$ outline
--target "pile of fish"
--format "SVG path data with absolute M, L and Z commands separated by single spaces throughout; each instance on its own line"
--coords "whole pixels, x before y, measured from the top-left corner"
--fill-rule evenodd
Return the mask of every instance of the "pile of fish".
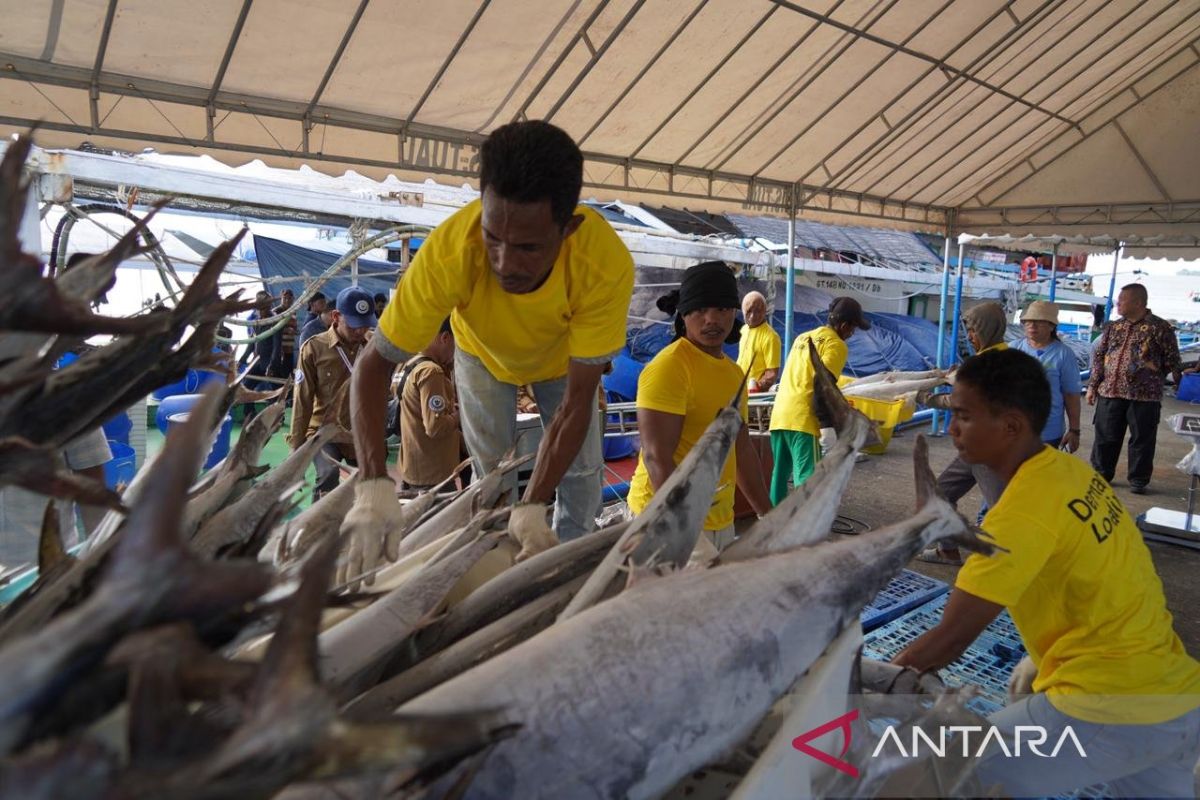
M 46 515 L 38 583 L 0 614 L 0 797 L 321 797 L 614 798 L 662 796 L 690 774 L 742 748 L 772 710 L 882 587 L 922 548 L 941 539 L 986 554 L 992 546 L 937 495 L 923 440 L 914 449 L 917 503 L 913 517 L 857 538 L 830 541 L 830 528 L 859 449 L 876 434 L 871 423 L 846 403 L 817 357 L 817 410 L 839 439 L 811 478 L 709 564 L 688 564 L 740 423 L 736 401 L 721 413 L 640 516 L 515 563 L 506 530 L 506 474 L 523 462 L 511 458 L 460 492 L 443 485 L 408 500 L 400 530 L 382 531 L 389 563 L 340 587 L 332 584 L 340 552 L 339 527 L 353 500 L 353 479 L 288 520 L 306 466 L 334 429 L 328 426 L 277 465 L 260 464 L 264 444 L 282 423 L 286 392 L 249 424 L 225 460 L 200 478 L 202 457 L 235 392 L 212 388 L 120 497 L 64 474 L 53 456 L 62 443 L 203 358 L 211 348 L 213 319 L 241 306 L 238 298 L 217 298 L 215 278 L 233 243 L 221 247 L 174 309 L 152 312 L 125 331 L 80 309 L 83 302 L 20 251 L 13 226 L 0 230 L 0 274 L 22 269 L 28 295 L 70 310 L 62 327 L 0 308 L 0 349 L 13 337 L 38 337 L 38 350 L 14 347 L 0 370 L 0 480 L 113 508 L 77 560 L 63 553 L 53 515 Z M 1 224 L 19 218 L 21 141 L 5 154 Z M 113 342 L 58 372 L 50 369 L 61 348 L 101 331 L 117 334 Z M 109 271 L 137 247 L 124 240 L 88 269 Z

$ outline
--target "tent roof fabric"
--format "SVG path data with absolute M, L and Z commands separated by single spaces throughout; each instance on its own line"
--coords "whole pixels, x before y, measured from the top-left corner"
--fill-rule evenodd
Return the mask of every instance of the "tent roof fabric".
M 916 229 L 1022 234 L 1200 235 L 1200 3 L 1171 0 L 662 0 L 415 0 L 402 4 L 338 0 L 76 0 L 43 4 L 5 0 L 0 6 L 0 133 L 43 122 L 37 140 L 45 147 L 95 146 L 209 154 L 235 164 L 255 156 L 274 166 L 299 166 L 409 179 L 441 174 L 476 180 L 479 142 L 491 129 L 516 118 L 546 118 L 571 132 L 586 153 L 585 181 L 594 196 L 723 212 L 787 214 L 796 209 L 806 218 Z

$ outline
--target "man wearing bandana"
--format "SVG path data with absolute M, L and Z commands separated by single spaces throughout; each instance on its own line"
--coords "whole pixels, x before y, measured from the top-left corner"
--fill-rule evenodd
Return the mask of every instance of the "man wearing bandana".
M 723 345 L 738 341 L 734 326 L 739 301 L 736 278 L 723 262 L 707 262 L 690 267 L 684 274 L 679 291 L 659 300 L 658 308 L 674 316 L 676 339 L 650 361 L 639 376 L 637 396 L 638 426 L 642 449 L 628 496 L 630 511 L 640 514 L 718 414 L 736 395 L 743 421 L 747 419 L 748 409 L 743 370 L 723 352 Z M 733 539 L 735 485 L 743 491 L 757 515 L 765 514 L 771 507 L 765 483 L 746 428 L 742 427 L 722 471 L 717 491 L 692 558 L 707 562 Z

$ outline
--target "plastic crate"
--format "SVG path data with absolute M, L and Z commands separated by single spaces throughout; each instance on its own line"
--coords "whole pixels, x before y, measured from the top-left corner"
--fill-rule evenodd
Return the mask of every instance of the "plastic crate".
M 948 592 L 950 587 L 946 583 L 906 569 L 893 579 L 871 602 L 860 614 L 860 620 L 864 632 L 869 632 L 934 599 Z
M 1026 651 L 1006 610 L 984 631 L 959 659 L 941 670 L 941 678 L 948 686 L 975 685 L 982 693 L 968 704 L 983 714 L 991 713 L 1006 705 L 1007 682 L 1016 664 Z M 940 621 L 947 598 L 944 594 L 865 635 L 864 654 L 880 660 L 889 660 Z

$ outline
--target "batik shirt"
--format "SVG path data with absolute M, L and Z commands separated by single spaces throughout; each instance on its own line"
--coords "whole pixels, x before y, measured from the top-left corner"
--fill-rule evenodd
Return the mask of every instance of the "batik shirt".
M 1137 323 L 1122 319 L 1112 322 L 1101 337 L 1093 353 L 1090 387 L 1096 389 L 1101 397 L 1152 402 L 1161 402 L 1164 378 L 1167 374 L 1181 370 L 1181 361 L 1175 332 L 1170 323 L 1148 312 Z

